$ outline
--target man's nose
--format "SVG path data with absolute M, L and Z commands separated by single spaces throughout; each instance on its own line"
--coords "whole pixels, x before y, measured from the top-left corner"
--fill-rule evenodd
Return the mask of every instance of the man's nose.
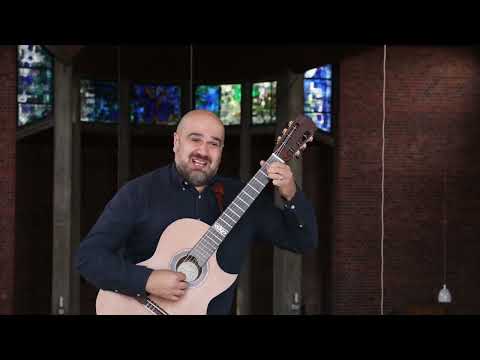
M 208 152 L 208 146 L 207 142 L 200 142 L 202 143 L 198 146 L 197 151 L 202 155 L 206 155 Z

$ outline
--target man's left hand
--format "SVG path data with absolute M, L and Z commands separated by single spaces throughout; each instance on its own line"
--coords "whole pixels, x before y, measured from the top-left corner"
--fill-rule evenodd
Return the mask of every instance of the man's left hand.
M 267 167 L 267 174 L 269 178 L 273 180 L 273 185 L 277 187 L 281 196 L 289 201 L 293 198 L 296 192 L 296 185 L 294 179 L 293 174 L 289 166 L 286 164 L 278 162 L 274 162 Z M 262 160 L 259 165 L 263 166 L 266 162 Z

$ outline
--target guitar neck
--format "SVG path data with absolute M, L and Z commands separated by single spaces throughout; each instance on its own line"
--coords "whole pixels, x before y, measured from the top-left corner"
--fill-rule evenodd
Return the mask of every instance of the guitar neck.
M 219 217 L 208 230 L 192 250 L 190 254 L 196 257 L 200 265 L 204 264 L 215 252 L 226 237 L 266 186 L 270 180 L 267 175 L 267 166 L 274 162 L 285 162 L 275 154 L 272 154 L 261 168 L 257 172 Z

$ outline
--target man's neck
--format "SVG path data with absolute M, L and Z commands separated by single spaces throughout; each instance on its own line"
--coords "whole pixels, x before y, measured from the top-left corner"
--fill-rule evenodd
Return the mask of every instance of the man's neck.
M 197 186 L 195 187 L 196 189 L 199 193 L 203 192 L 203 190 L 207 187 L 205 186 L 201 186 L 197 187 Z

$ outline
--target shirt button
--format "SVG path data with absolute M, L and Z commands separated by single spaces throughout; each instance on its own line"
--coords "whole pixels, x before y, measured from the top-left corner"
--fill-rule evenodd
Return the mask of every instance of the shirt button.
M 117 292 L 118 294 L 118 290 L 114 290 L 116 294 Z
M 137 293 L 137 297 L 140 297 L 142 295 L 138 294 Z
M 292 204 L 291 207 L 291 209 L 295 209 L 295 205 Z
M 201 199 L 201 195 L 200 196 L 199 194 L 198 199 Z
M 299 228 L 303 228 L 303 224 L 299 224 Z
M 185 187 L 182 187 L 182 190 L 185 191 L 186 190 Z

